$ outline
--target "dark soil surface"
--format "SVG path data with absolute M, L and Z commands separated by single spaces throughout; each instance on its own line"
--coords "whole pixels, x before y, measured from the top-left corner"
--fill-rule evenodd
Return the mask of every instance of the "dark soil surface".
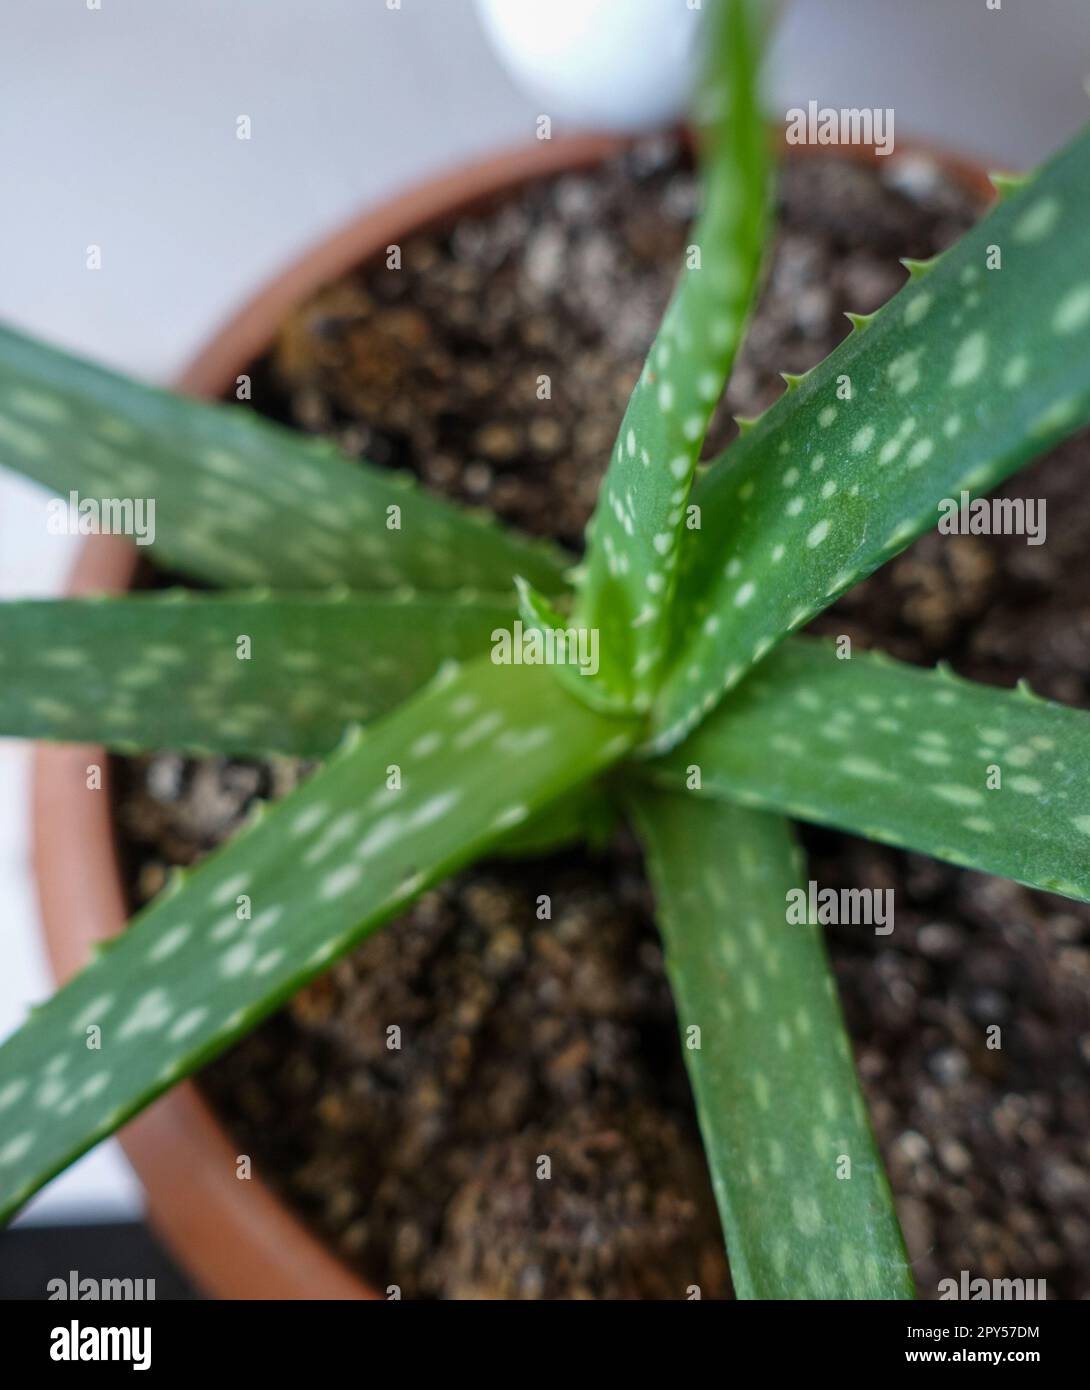
M 404 1297 L 674 1297 L 724 1295 L 729 1285 L 639 856 L 623 831 L 605 854 L 567 853 L 533 863 L 481 865 L 425 897 L 202 1075 L 201 1083 L 264 1178 L 343 1254 L 382 1287 L 397 1283 Z M 577 545 L 620 417 L 667 296 L 694 204 L 694 185 L 670 142 L 654 142 L 597 173 L 553 179 L 441 236 L 420 236 L 403 246 L 403 270 L 365 269 L 323 292 L 286 324 L 274 351 L 253 369 L 255 406 L 382 463 L 409 468 L 446 495 L 492 508 L 509 522 Z M 830 832 L 806 831 L 813 876 L 824 886 L 894 888 L 897 931 L 883 938 L 849 926 L 829 929 L 830 948 L 869 1101 L 923 1298 L 946 1276 L 1047 1278 L 1050 1297 L 1090 1296 L 1090 908 Z M 1025 472 L 1016 490 L 1048 500 L 1048 544 L 1029 548 L 1020 538 L 926 537 L 813 625 L 926 665 L 944 657 L 962 672 L 1003 685 L 1025 674 L 1040 693 L 1090 705 L 1090 499 L 1081 483 L 1089 444 L 1082 438 Z M 973 203 L 923 159 L 881 161 L 877 169 L 831 158 L 795 162 L 783 176 L 780 236 L 761 308 L 727 394 L 729 410 L 752 414 L 779 394 L 779 371 L 805 371 L 847 331 L 843 310 L 872 311 L 903 283 L 898 258 L 940 250 L 974 219 Z M 137 902 L 159 889 L 168 863 L 189 863 L 233 830 L 253 796 L 284 792 L 306 769 L 163 756 L 124 761 L 119 812 Z M 536 399 L 539 375 L 551 376 L 552 401 Z M 998 1023 L 1003 1048 L 988 1050 L 985 1029 Z M 726 409 L 710 447 L 731 437 Z M 540 894 L 551 898 L 551 918 L 538 917 Z

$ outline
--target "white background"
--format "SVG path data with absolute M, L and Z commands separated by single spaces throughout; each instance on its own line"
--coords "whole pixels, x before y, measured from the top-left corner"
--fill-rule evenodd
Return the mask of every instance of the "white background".
M 87 11 L 86 0 L 0 0 L 0 318 L 136 374 L 168 381 L 227 312 L 316 238 L 403 186 L 478 155 L 532 138 L 538 104 L 511 84 L 482 37 L 470 0 L 406 0 L 392 13 L 384 0 L 101 0 L 101 11 Z M 1005 167 L 1024 167 L 1050 151 L 1090 116 L 1083 80 L 1090 71 L 1090 0 L 1004 0 L 998 12 L 981 0 L 793 0 L 776 43 L 770 105 L 773 116 L 815 98 L 820 104 L 894 107 L 897 137 L 923 136 Z M 24 747 L 0 740 L 0 1036 L 49 990 L 27 857 L 27 762 Z M 71 556 L 67 541 L 45 535 L 43 493 L 0 470 L 0 598 L 57 592 Z M 23 1219 L 106 1218 L 137 1211 L 139 1193 L 115 1145 L 106 1145 L 77 1165 L 35 1201 Z M 103 270 L 92 275 L 83 266 L 89 243 L 103 247 Z M 239 114 L 252 118 L 252 140 L 234 138 Z

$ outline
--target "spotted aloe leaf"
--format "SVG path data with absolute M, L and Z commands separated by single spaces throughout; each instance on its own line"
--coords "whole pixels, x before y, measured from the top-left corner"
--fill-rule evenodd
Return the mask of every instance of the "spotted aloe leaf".
M 680 280 L 626 410 L 589 533 L 590 543 L 579 608 L 582 626 L 602 631 L 603 673 L 637 707 L 647 708 L 665 650 L 678 557 L 686 530 L 689 489 L 709 420 L 720 396 L 740 340 L 757 279 L 767 222 L 768 144 L 757 93 L 758 21 L 752 0 L 731 0 L 708 16 L 711 29 L 704 104 L 715 103 L 704 132 L 708 152 L 704 184 L 704 208 L 693 234 Z
M 1090 129 L 1035 175 L 1009 190 L 998 206 L 954 247 L 926 264 L 910 264 L 910 280 L 888 305 L 863 322 L 827 360 L 792 386 L 710 471 L 693 495 L 701 510 L 701 532 L 686 552 L 677 608 L 686 615 L 655 710 L 658 748 L 675 743 L 782 638 L 940 519 L 940 502 L 987 490 L 1090 418 Z
M 740 1298 L 912 1299 L 913 1285 L 886 1178 L 873 1140 L 818 926 L 789 924 L 787 906 L 802 877 L 800 856 L 784 819 L 733 805 L 668 793 L 637 794 L 633 809 L 647 855 L 690 1079 L 724 1230 L 735 1290 Z
M 569 696 L 541 668 L 500 669 L 485 661 L 448 672 L 370 731 L 352 739 L 311 779 L 141 913 L 130 929 L 42 1007 L 0 1049 L 0 1219 L 22 1203 L 38 1186 L 178 1079 L 226 1047 L 316 973 L 431 884 L 486 850 L 619 756 L 632 744 L 631 725 L 599 715 Z
M 407 477 L 349 460 L 330 442 L 308 438 L 239 407 L 200 403 L 137 383 L 0 327 L 0 462 L 68 498 L 75 491 L 80 501 L 154 501 L 154 537 L 148 549 L 161 563 L 198 579 L 227 586 L 271 584 L 284 589 L 322 588 L 338 582 L 363 590 L 407 587 L 435 591 L 469 586 L 503 592 L 518 571 L 548 594 L 563 588 L 564 558 L 549 547 L 515 536 L 481 515 L 462 511 L 421 490 Z
M 838 660 L 836 645 L 798 637 L 782 646 L 679 747 L 650 765 L 652 777 L 668 786 L 693 784 L 698 773 L 702 791 L 836 827 L 1075 898 L 1090 900 L 1090 713 L 1040 699 L 1024 685 L 1010 692 L 959 678 L 946 669 L 923 670 L 875 653 Z
M 516 576 L 516 585 L 521 629 L 520 660 L 533 660 L 549 666 L 555 678 L 586 703 L 607 712 L 623 713 L 628 707 L 624 691 L 616 682 L 616 672 L 607 659 L 602 661 L 599 630 L 578 624 L 577 620 L 562 612 L 529 585 L 521 576 Z
M 0 605 L 0 735 L 98 742 L 122 751 L 167 747 L 197 753 L 322 755 L 332 750 L 348 724 L 365 722 L 393 707 L 432 677 L 443 660 L 485 655 L 493 629 L 510 622 L 511 603 L 501 598 L 399 594 L 371 596 L 343 592 L 295 595 L 261 593 L 208 595 L 178 589 L 161 594 Z

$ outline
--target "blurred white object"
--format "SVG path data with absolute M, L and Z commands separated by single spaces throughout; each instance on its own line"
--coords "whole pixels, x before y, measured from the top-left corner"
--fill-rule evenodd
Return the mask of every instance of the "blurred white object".
M 563 122 L 622 130 L 661 126 L 685 115 L 695 74 L 698 30 L 704 18 L 705 5 L 690 8 L 689 0 L 476 0 L 482 21 L 495 49 L 516 81 L 542 102 L 542 113 Z

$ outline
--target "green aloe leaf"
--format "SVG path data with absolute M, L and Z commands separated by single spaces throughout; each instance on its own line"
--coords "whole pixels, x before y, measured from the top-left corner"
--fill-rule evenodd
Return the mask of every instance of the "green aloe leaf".
M 154 595 L 15 602 L 0 606 L 0 735 L 103 743 L 122 752 L 163 747 L 202 753 L 323 755 L 331 750 L 349 724 L 367 722 L 400 702 L 433 676 L 444 659 L 480 657 L 488 652 L 491 631 L 511 621 L 512 602 L 475 596 L 325 594 L 200 594 L 177 590 Z
M 521 576 L 516 576 L 520 629 L 512 629 L 512 651 L 518 648 L 522 660 L 532 660 L 549 666 L 555 678 L 579 698 L 593 707 L 609 712 L 624 713 L 628 707 L 625 691 L 615 683 L 616 673 L 608 662 L 602 662 L 599 629 L 581 625 L 576 618 L 563 613 L 530 586 Z
M 650 792 L 635 796 L 633 810 L 647 853 L 687 1063 L 724 1230 L 735 1290 L 740 1298 L 911 1299 L 915 1293 L 889 1188 L 872 1135 L 818 927 L 787 923 L 788 896 L 802 879 L 801 859 L 785 820 L 741 807 L 673 794 Z
M 579 607 L 581 625 L 601 630 L 603 663 L 611 685 L 626 685 L 626 696 L 638 708 L 647 708 L 665 651 L 676 572 L 688 522 L 686 503 L 706 429 L 728 376 L 753 297 L 766 236 L 769 169 L 768 143 L 758 96 L 759 23 L 752 0 L 728 0 L 710 14 L 710 59 L 704 96 L 716 104 L 704 133 L 708 151 L 704 182 L 704 208 L 693 234 L 681 278 L 627 407 L 589 532 L 590 544 Z
M 500 669 L 486 661 L 451 670 L 365 735 L 356 734 L 323 769 L 143 911 L 126 932 L 40 1009 L 0 1049 L 0 1217 L 10 1214 L 41 1184 L 176 1081 L 250 1030 L 270 1010 L 430 885 L 479 855 L 631 747 L 631 725 L 598 715 L 570 697 L 540 668 Z
M 690 611 L 655 711 L 659 749 L 676 742 L 781 639 L 940 519 L 939 503 L 987 490 L 1090 418 L 1090 129 L 1004 200 L 954 247 L 927 264 L 911 264 L 911 278 L 900 292 L 773 405 L 710 472 L 693 494 L 702 516 L 698 542 L 687 549 L 678 600 Z
M 784 644 L 678 748 L 647 766 L 662 785 L 691 785 L 697 768 L 703 792 L 832 826 L 1075 898 L 1090 900 L 1090 713 L 1042 700 L 1023 685 L 1011 692 L 954 677 L 947 669 L 923 670 L 874 653 L 839 660 L 833 644 L 798 638 Z
M 497 856 L 519 859 L 547 855 L 577 844 L 583 844 L 596 851 L 604 848 L 618 823 L 618 809 L 607 787 L 598 782 L 583 785 L 553 802 L 549 806 L 512 832 L 493 850 Z
M 322 588 L 338 582 L 357 589 L 412 588 L 435 591 L 469 586 L 503 592 L 518 571 L 548 594 L 561 590 L 565 558 L 550 547 L 514 536 L 480 514 L 461 511 L 420 489 L 409 477 L 348 460 L 334 445 L 268 422 L 243 407 L 204 404 L 138 383 L 0 327 L 0 462 L 68 498 L 154 500 L 154 542 L 147 547 L 159 562 L 204 581 L 227 586 L 268 584 L 285 589 Z

